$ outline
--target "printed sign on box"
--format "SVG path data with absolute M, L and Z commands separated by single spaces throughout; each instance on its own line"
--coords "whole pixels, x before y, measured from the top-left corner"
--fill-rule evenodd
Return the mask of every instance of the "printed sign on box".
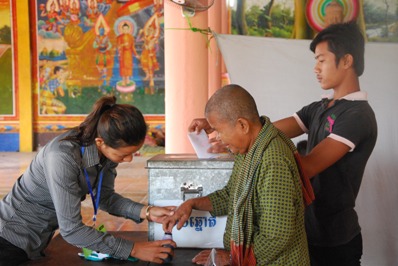
M 223 248 L 223 236 L 226 224 L 227 216 L 217 217 L 211 216 L 210 212 L 193 210 L 189 219 L 179 231 L 175 226 L 172 232 L 174 241 L 175 241 L 178 247 L 201 248 Z M 178 206 L 184 201 L 180 200 L 156 200 L 154 203 L 155 206 Z M 162 224 L 154 223 L 154 240 L 161 240 L 164 234 L 162 227 Z

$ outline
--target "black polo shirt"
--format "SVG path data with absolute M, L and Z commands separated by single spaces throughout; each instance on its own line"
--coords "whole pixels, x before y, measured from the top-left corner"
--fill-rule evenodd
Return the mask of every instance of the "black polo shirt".
M 357 214 L 354 208 L 356 199 L 361 183 L 367 161 L 375 145 L 377 136 L 377 125 L 375 115 L 367 100 L 366 92 L 356 92 L 336 101 L 331 107 L 327 108 L 327 98 L 304 107 L 294 115 L 301 127 L 308 135 L 307 153 L 325 138 L 330 137 L 345 144 L 352 149 L 337 162 L 310 180 L 315 194 L 315 201 L 306 210 L 305 217 L 308 240 L 310 244 L 322 246 L 335 246 L 345 244 L 354 238 L 360 231 Z

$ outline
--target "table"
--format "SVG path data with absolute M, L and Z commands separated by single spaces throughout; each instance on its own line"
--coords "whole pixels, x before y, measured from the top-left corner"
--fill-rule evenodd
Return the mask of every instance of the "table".
M 153 266 L 158 264 L 141 261 L 134 262 L 114 259 L 108 259 L 103 261 L 97 262 L 85 260 L 85 259 L 78 256 L 78 253 L 81 252 L 81 249 L 69 244 L 63 239 L 61 235 L 57 235 L 50 243 L 50 244 L 45 250 L 46 257 L 37 260 L 33 260 L 21 265 L 25 266 L 38 265 L 42 266 L 67 265 L 95 265 L 99 266 L 106 265 L 118 265 L 147 266 Z M 192 258 L 201 250 L 199 249 L 177 248 L 174 252 L 175 254 L 172 262 L 164 265 L 174 265 L 179 266 L 196 265 L 191 262 Z M 121 237 L 137 241 L 147 241 L 148 237 L 148 232 L 144 231 L 115 231 L 109 233 L 117 237 Z

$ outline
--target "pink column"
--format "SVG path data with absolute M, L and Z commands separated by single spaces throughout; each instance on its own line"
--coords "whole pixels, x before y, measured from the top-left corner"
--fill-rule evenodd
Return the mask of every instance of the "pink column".
M 227 1 L 221 1 L 221 23 L 222 33 L 225 34 L 230 34 L 231 21 L 230 20 L 230 8 L 227 4 Z
M 230 26 L 231 28 L 231 23 L 230 16 L 231 18 L 230 12 L 230 8 L 227 4 L 227 1 L 220 1 L 222 2 L 221 11 L 221 33 L 225 34 L 229 34 L 231 33 Z M 226 85 L 222 83 L 227 83 L 227 79 L 228 75 L 226 67 L 224 62 L 223 60 L 221 67 L 222 85 Z
M 206 46 L 206 38 L 202 34 L 188 30 L 181 30 L 189 28 L 186 18 L 182 17 L 181 7 L 169 1 L 165 1 L 164 6 L 165 50 L 165 111 L 166 133 L 166 153 L 192 153 L 194 152 L 187 136 L 187 129 L 193 118 L 204 116 L 204 108 L 208 98 L 208 49 Z M 195 16 L 190 18 L 191 23 L 193 27 L 206 29 L 208 26 L 208 19 L 207 12 L 198 12 Z
M 218 89 L 221 87 L 221 82 L 222 68 L 223 60 L 220 52 L 217 46 L 216 40 L 215 38 L 211 40 L 209 49 L 208 53 L 209 59 L 209 84 L 208 89 L 209 97 Z M 208 11 L 208 16 L 209 26 L 211 30 L 218 34 L 222 33 L 222 5 L 225 5 L 226 1 L 216 0 L 212 6 Z

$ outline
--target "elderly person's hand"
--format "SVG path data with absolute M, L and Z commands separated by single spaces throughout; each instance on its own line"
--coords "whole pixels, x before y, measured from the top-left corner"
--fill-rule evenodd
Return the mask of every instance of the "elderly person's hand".
M 216 264 L 214 265 L 220 265 L 224 266 L 226 265 L 230 265 L 230 252 L 226 250 L 222 249 L 217 249 L 216 251 L 216 255 L 214 259 Z M 200 265 L 205 265 L 209 259 L 210 253 L 211 255 L 212 250 L 203 250 L 195 256 L 192 260 L 192 262 L 197 264 Z M 212 265 L 214 264 L 209 264 Z
M 203 129 L 208 134 L 212 133 L 215 130 L 213 129 L 212 129 L 208 122 L 205 118 L 196 118 L 195 120 L 194 118 L 188 128 L 188 132 L 192 132 L 196 131 L 198 133 Z
M 174 215 L 167 217 L 163 220 L 163 230 L 166 232 L 171 232 L 174 226 L 177 225 L 177 229 L 180 230 L 184 224 L 189 218 L 191 214 L 192 210 L 192 200 L 188 200 L 184 202 L 174 211 Z
M 197 118 L 192 120 L 191 124 L 189 125 L 188 130 L 190 132 L 194 132 L 199 133 L 202 129 L 208 134 L 210 134 L 214 132 L 214 130 L 209 124 L 206 118 Z M 207 151 L 207 152 L 212 153 L 224 153 L 228 152 L 228 151 L 225 145 L 219 140 L 215 137 L 211 137 L 213 138 L 209 138 L 209 143 L 213 144 L 212 145 Z

